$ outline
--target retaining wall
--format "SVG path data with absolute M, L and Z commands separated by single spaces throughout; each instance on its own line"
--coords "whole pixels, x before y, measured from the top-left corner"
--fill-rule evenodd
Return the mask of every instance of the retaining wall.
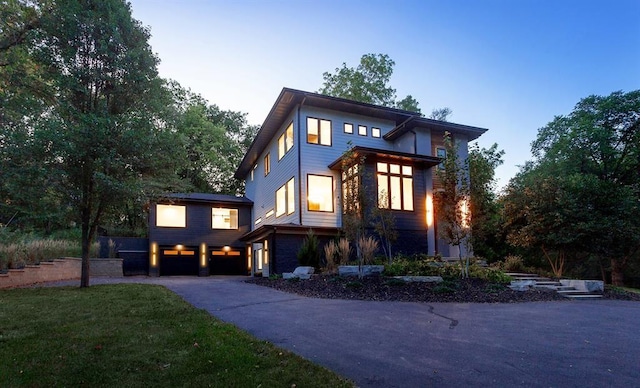
M 81 275 L 81 259 L 77 258 L 63 258 L 54 260 L 50 262 L 43 262 L 38 265 L 28 265 L 22 269 L 11 269 L 5 274 L 0 274 L 0 288 L 7 288 L 24 286 L 44 282 L 79 279 Z M 98 276 L 123 277 L 122 263 L 122 259 L 100 259 L 90 259 L 90 276 Z

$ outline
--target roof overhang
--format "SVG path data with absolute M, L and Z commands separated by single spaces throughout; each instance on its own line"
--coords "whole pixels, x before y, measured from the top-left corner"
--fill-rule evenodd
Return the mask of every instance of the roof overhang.
M 425 128 L 441 132 L 449 132 L 453 134 L 461 134 L 466 136 L 468 141 L 472 141 L 475 140 L 487 131 L 488 129 L 442 121 L 416 116 L 414 116 L 399 124 L 382 137 L 386 140 L 391 141 L 395 140 L 407 132 L 417 128 Z
M 185 202 L 196 203 L 219 204 L 230 204 L 251 206 L 254 202 L 245 197 L 219 194 L 199 193 L 168 193 L 161 196 L 154 201 L 157 203 L 168 203 Z
M 356 157 L 361 156 L 369 157 L 370 156 L 374 156 L 378 159 L 391 160 L 396 160 L 400 162 L 410 163 L 428 168 L 435 166 L 441 163 L 443 159 L 436 157 L 423 155 L 419 155 L 402 152 L 377 149 L 357 146 L 350 149 Z M 341 171 L 342 167 L 342 163 L 344 156 L 341 156 L 328 166 L 331 170 Z
M 256 229 L 243 235 L 239 240 L 248 242 L 257 241 L 273 234 L 285 234 L 289 235 L 293 234 L 300 235 L 306 235 L 311 228 L 316 236 L 335 236 L 340 229 L 336 227 L 312 227 L 303 225 L 291 224 L 266 224 L 268 225 L 263 225 Z

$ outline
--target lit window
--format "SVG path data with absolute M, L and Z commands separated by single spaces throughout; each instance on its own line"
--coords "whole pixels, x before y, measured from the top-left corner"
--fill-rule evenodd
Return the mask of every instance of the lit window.
M 264 175 L 267 176 L 270 172 L 270 153 L 267 153 L 264 158 Z
M 379 138 L 381 137 L 381 132 L 380 128 L 372 127 L 372 137 Z
M 353 124 L 349 123 L 344 123 L 344 133 L 353 134 Z
M 270 209 L 269 212 L 268 210 L 265 216 L 265 218 L 269 218 L 269 217 L 273 216 L 274 212 L 274 209 Z
M 287 216 L 295 211 L 295 199 L 294 178 L 291 178 L 287 183 L 279 188 L 276 192 L 276 204 L 275 211 L 276 217 L 283 216 L 286 212 Z
M 359 165 L 355 164 L 343 170 L 342 175 L 343 206 L 342 210 L 344 214 L 352 213 L 351 214 L 358 212 L 360 208 L 360 180 Z
M 447 155 L 446 149 L 442 148 L 437 148 L 436 151 L 436 155 L 437 157 L 442 159 L 446 159 Z M 444 169 L 444 161 L 438 165 L 438 169 Z
M 251 181 L 255 180 L 254 179 L 254 172 L 257 167 L 257 165 L 254 165 L 251 171 Z
M 378 162 L 376 165 L 377 174 L 378 198 L 378 207 L 387 209 L 413 211 L 413 170 L 412 166 L 402 165 L 391 163 Z
M 216 208 L 212 208 L 212 229 L 238 229 L 238 209 Z
M 333 212 L 333 177 L 329 176 L 307 175 L 308 183 L 307 187 L 308 195 L 308 210 L 311 211 Z
M 327 120 L 308 117 L 307 120 L 307 142 L 313 144 L 318 144 L 322 145 L 331 146 L 331 121 Z
M 257 225 L 261 223 L 262 222 L 262 218 L 259 218 L 255 220 L 254 224 Z
M 156 226 L 161 227 L 178 227 L 182 228 L 186 227 L 186 206 L 168 205 L 162 205 L 158 204 L 156 207 Z
M 358 134 L 362 136 L 367 136 L 367 127 L 363 125 L 359 125 L 358 128 Z
M 285 155 L 293 146 L 294 135 L 293 130 L 293 123 L 290 123 L 282 135 L 278 138 L 278 160 L 281 160 Z

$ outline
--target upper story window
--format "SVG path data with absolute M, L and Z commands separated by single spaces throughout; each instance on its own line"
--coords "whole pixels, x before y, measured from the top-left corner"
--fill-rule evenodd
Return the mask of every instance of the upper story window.
M 307 117 L 307 142 L 313 144 L 318 144 L 322 145 L 331 146 L 331 121 L 329 120 Z
M 310 173 L 307 177 L 308 207 L 308 211 L 333 212 L 333 176 L 310 175 Z
M 278 140 L 278 160 L 281 160 L 286 154 L 293 146 L 294 136 L 293 127 L 293 123 L 292 121 L 283 133 Z
M 358 125 L 358 134 L 362 136 L 367 136 L 367 126 L 362 125 Z
M 381 136 L 381 132 L 380 128 L 374 127 L 371 128 L 372 136 L 372 137 L 376 138 L 380 138 Z
M 436 151 L 436 156 L 439 158 L 446 159 L 447 155 L 447 152 L 445 148 L 437 148 Z M 438 165 L 438 169 L 444 169 L 444 162 L 443 162 Z
M 238 229 L 238 209 L 220 208 L 212 208 L 212 229 Z
M 295 189 L 294 178 L 291 178 L 287 183 L 279 188 L 276 192 L 276 202 L 275 211 L 276 217 L 280 217 L 286 213 L 287 215 L 292 214 L 295 210 Z
M 380 162 L 376 163 L 377 179 L 378 207 L 383 208 L 397 210 L 413 211 L 413 167 L 408 165 L 402 165 L 393 163 Z
M 251 170 L 250 177 L 251 181 L 255 180 L 254 179 L 254 173 L 257 167 L 257 163 L 256 166 L 255 164 Z
M 270 153 L 267 153 L 264 158 L 264 175 L 267 176 L 270 172 Z
M 186 227 L 186 206 L 178 205 L 166 205 L 156 204 L 156 226 L 161 227 L 173 227 L 182 228 Z
M 344 133 L 351 134 L 353 134 L 353 124 L 349 123 L 344 123 L 343 127 L 344 131 Z

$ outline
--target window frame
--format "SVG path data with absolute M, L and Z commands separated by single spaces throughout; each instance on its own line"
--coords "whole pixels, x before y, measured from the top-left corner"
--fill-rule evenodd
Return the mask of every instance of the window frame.
M 307 116 L 306 124 L 307 128 L 307 133 L 306 140 L 308 144 L 320 145 L 330 147 L 332 146 L 332 131 L 333 133 L 332 125 L 332 121 L 328 119 L 324 119 L 316 117 L 311 116 Z M 317 120 L 316 132 L 317 130 L 317 142 L 313 142 L 309 140 L 309 132 L 310 126 L 309 120 Z M 324 136 L 322 134 L 322 122 L 329 122 L 329 129 L 328 144 L 323 143 Z
M 187 205 L 163 204 L 156 204 L 156 214 L 155 226 L 161 228 L 178 228 L 182 229 L 187 227 Z M 160 207 L 168 207 L 179 208 L 183 209 L 184 216 L 183 219 L 183 223 L 180 225 L 159 225 L 160 216 L 159 218 L 160 211 Z
M 359 124 L 358 127 L 358 135 L 361 136 L 368 136 L 368 126 Z M 364 135 L 361 131 L 362 128 L 364 128 Z
M 212 207 L 211 210 L 211 229 L 214 230 L 238 230 L 239 228 L 239 209 L 235 208 L 217 207 Z M 216 210 L 229 210 L 230 224 L 232 227 L 234 223 L 231 221 L 233 216 L 232 211 L 235 211 L 235 227 L 223 228 L 214 227 L 213 220 L 214 214 L 212 213 Z
M 371 133 L 373 138 L 380 138 L 381 136 L 381 129 L 378 127 L 371 127 Z
M 334 181 L 334 176 L 332 175 L 311 174 L 307 174 L 307 211 L 311 212 L 330 213 L 334 213 L 335 211 L 334 188 L 335 190 Z M 313 176 L 321 178 L 330 178 L 331 196 L 331 210 L 316 210 L 310 208 L 311 201 L 309 199 L 310 187 L 310 183 L 309 178 Z
M 446 148 L 442 147 L 436 147 L 436 157 L 443 159 L 443 161 L 437 166 L 438 170 L 444 170 L 444 159 L 448 158 L 447 157 L 447 152 Z M 444 156 L 440 156 L 440 151 L 442 151 L 443 155 Z
M 396 162 L 384 161 L 376 161 L 376 199 L 378 208 L 396 211 L 415 212 L 415 186 L 414 182 L 415 166 L 410 164 L 401 164 Z M 387 201 L 386 206 L 381 206 L 381 201 L 380 181 L 382 177 L 386 182 L 386 189 Z M 393 208 L 393 198 L 400 202 L 400 208 Z M 396 190 L 392 189 L 393 185 L 392 181 L 397 181 L 399 192 L 395 193 Z M 398 172 L 392 172 L 392 165 L 399 166 Z M 410 209 L 408 209 L 408 200 L 407 196 L 410 192 Z M 380 170 L 380 165 L 385 165 L 384 171 Z M 405 171 L 410 168 L 409 174 Z
M 292 120 L 285 129 L 278 139 L 278 161 L 280 161 L 283 157 L 287 155 L 289 151 L 293 148 L 294 144 L 294 131 L 293 122 Z M 290 130 L 290 138 L 291 140 L 289 144 L 288 140 L 289 138 L 287 135 Z
M 353 134 L 354 132 L 354 125 L 353 123 L 349 123 L 345 122 L 344 124 L 343 122 L 343 132 L 347 134 Z M 347 131 L 347 126 L 350 126 L 351 128 L 351 132 Z
M 265 177 L 268 176 L 271 170 L 270 156 L 270 152 L 269 152 L 265 155 L 264 160 L 264 175 Z
M 295 213 L 295 177 L 292 177 L 275 191 L 275 214 L 276 218 L 290 215 Z M 279 206 L 278 195 L 282 191 L 284 198 L 284 202 L 282 212 L 280 212 Z

